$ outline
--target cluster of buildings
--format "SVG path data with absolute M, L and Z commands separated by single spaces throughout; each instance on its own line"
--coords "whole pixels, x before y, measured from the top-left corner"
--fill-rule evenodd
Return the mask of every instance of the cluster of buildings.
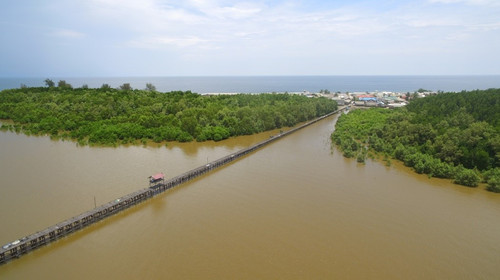
M 386 91 L 364 92 L 337 92 L 333 93 L 326 90 L 322 90 L 317 93 L 312 93 L 308 91 L 298 92 L 288 92 L 286 93 L 302 95 L 309 97 L 325 97 L 336 101 L 339 106 L 345 106 L 349 105 L 353 106 L 374 107 L 396 108 L 404 106 L 408 104 L 409 100 L 416 98 L 420 98 L 440 93 L 426 90 L 419 90 L 412 93 L 406 92 L 407 93 Z M 239 93 L 231 93 L 204 93 L 201 95 L 234 95 Z
M 437 94 L 437 92 L 419 90 L 413 93 L 405 93 L 384 91 L 380 92 L 379 91 L 373 92 L 347 92 L 343 93 L 339 92 L 334 93 L 326 92 L 317 93 L 303 92 L 302 94 L 312 97 L 315 96 L 321 96 L 335 100 L 340 106 L 349 105 L 369 107 L 383 107 L 390 108 L 401 107 L 407 105 L 409 100 L 411 99 L 424 97 L 430 95 Z

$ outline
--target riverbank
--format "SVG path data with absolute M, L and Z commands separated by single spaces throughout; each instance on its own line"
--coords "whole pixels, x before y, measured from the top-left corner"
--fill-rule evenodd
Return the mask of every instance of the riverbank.
M 308 98 L 304 96 L 285 94 L 262 94 L 254 95 L 210 96 L 204 97 L 192 92 L 171 92 L 165 93 L 149 90 L 113 89 L 106 87 L 96 89 L 82 88 L 74 89 L 67 85 L 66 86 L 39 88 L 26 88 L 5 90 L 0 93 L 0 119 L 9 119 L 14 121 L 14 125 L 2 125 L 2 129 L 36 135 L 46 134 L 56 138 L 77 140 L 80 145 L 102 145 L 113 146 L 140 141 L 144 144 L 151 140 L 155 142 L 169 141 L 188 142 L 195 140 L 201 142 L 209 140 L 219 141 L 230 137 L 253 134 L 287 126 L 290 127 L 334 111 L 337 107 L 336 102 L 325 98 Z
M 355 110 L 341 117 L 336 125 L 336 131 L 330 136 L 334 142 L 343 152 L 345 157 L 356 157 L 358 162 L 363 162 L 369 152 L 382 154 L 386 157 L 403 161 L 405 165 L 413 168 L 415 172 L 433 177 L 452 179 L 454 183 L 470 187 L 476 187 L 481 182 L 488 182 L 487 191 L 500 192 L 500 175 L 499 162 L 496 156 L 499 152 L 497 143 L 500 138 L 498 113 L 500 97 L 498 89 L 490 89 L 485 91 L 476 91 L 456 93 L 446 93 L 412 101 L 407 108 L 396 110 L 373 109 L 367 110 Z
M 18 260 L 0 267 L 0 279 L 51 279 L 55 270 L 63 278 L 86 279 L 119 278 L 123 279 L 154 278 L 161 275 L 182 279 L 224 278 L 265 279 L 343 278 L 364 279 L 445 279 L 498 278 L 499 225 L 496 221 L 500 210 L 499 196 L 481 190 L 461 187 L 440 179 L 430 179 L 394 162 L 391 167 L 369 160 L 362 166 L 353 159 L 345 159 L 337 149 L 331 154 L 331 143 L 327 140 L 334 127 L 336 117 L 330 117 L 223 168 L 158 196 L 153 199 L 40 249 Z M 188 143 L 166 148 L 138 147 L 99 148 L 77 147 L 72 143 L 52 141 L 47 137 L 38 138 L 0 132 L 2 156 L 18 155 L 0 167 L 0 210 L 9 214 L 16 208 L 15 215 L 1 215 L 1 237 L 23 228 L 22 232 L 30 232 L 58 222 L 94 207 L 94 194 L 98 205 L 134 191 L 138 184 L 144 184 L 152 170 L 173 174 L 179 174 L 230 153 L 242 142 L 262 141 L 270 136 L 256 135 L 218 142 Z M 15 234 L 2 240 L 11 241 L 22 235 Z
M 336 111 L 299 126 L 290 130 L 272 136 L 268 139 L 258 143 L 250 147 L 211 162 L 165 181 L 162 174 L 161 181 L 152 186 L 151 183 L 149 188 L 143 189 L 116 199 L 108 203 L 59 223 L 34 234 L 26 236 L 4 245 L 0 250 L 0 265 L 29 253 L 38 248 L 46 245 L 95 223 L 111 215 L 113 215 L 150 198 L 176 186 L 187 182 L 195 178 L 229 163 L 255 151 L 269 144 L 308 126 L 324 119 L 338 112 Z

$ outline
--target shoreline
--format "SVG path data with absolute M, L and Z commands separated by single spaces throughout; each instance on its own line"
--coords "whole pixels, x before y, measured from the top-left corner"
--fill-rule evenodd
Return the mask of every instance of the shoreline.
M 65 80 L 76 87 L 87 84 L 91 87 L 100 87 L 104 82 L 115 88 L 124 83 L 130 83 L 133 88 L 143 89 L 147 83 L 153 83 L 160 91 L 187 90 L 200 93 L 219 92 L 299 92 L 305 90 L 314 92 L 324 88 L 334 91 L 350 92 L 361 91 L 389 91 L 412 92 L 422 87 L 432 90 L 454 91 L 482 89 L 500 87 L 500 74 L 492 75 L 307 75 L 243 76 L 158 76 L 126 77 L 61 77 L 55 76 L 50 78 L 54 80 Z M 0 90 L 12 88 L 19 88 L 21 84 L 38 87 L 44 85 L 44 80 L 48 77 L 0 77 Z

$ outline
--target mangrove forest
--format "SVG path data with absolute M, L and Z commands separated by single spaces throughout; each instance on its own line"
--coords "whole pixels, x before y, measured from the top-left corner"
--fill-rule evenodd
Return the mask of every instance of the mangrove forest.
M 500 192 L 500 89 L 482 90 L 443 93 L 411 101 L 406 107 L 391 110 L 379 108 L 364 110 L 353 110 L 349 113 L 340 117 L 332 134 L 331 139 L 340 149 L 346 157 L 355 157 L 362 163 L 370 152 L 381 155 L 390 163 L 389 157 L 399 160 L 419 173 L 435 177 L 453 179 L 455 183 L 472 187 L 476 186 L 482 181 L 487 183 L 487 190 Z
M 245 94 L 204 96 L 188 91 L 157 92 L 153 86 L 149 86 L 145 91 L 123 86 L 117 89 L 104 85 L 100 88 L 74 88 L 65 83 L 60 83 L 56 87 L 54 83 L 45 87 L 24 87 L 0 91 L 0 117 L 3 121 L 1 129 L 36 135 L 50 135 L 50 137 L 75 140 L 82 145 L 108 145 L 112 146 L 121 144 L 172 141 L 188 142 L 193 140 L 200 141 L 214 140 L 219 141 L 233 136 L 247 135 L 284 127 L 291 127 L 297 124 L 329 113 L 337 109 L 336 102 L 325 98 L 309 98 L 300 95 L 286 94 Z

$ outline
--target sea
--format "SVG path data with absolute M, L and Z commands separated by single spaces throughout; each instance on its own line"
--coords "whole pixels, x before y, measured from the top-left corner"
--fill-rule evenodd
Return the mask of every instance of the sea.
M 322 90 L 327 90 L 331 92 L 375 92 L 379 91 L 402 92 L 412 92 L 422 89 L 433 91 L 458 92 L 464 90 L 470 90 L 494 88 L 500 88 L 500 75 L 443 75 L 439 76 L 433 75 L 409 76 L 396 76 L 185 76 L 175 77 L 171 76 L 165 77 L 47 77 L 56 83 L 63 80 L 75 87 L 86 85 L 91 88 L 97 88 L 107 84 L 114 88 L 118 88 L 121 84 L 128 83 L 135 89 L 145 89 L 147 83 L 153 84 L 157 90 L 163 92 L 180 90 L 201 93 L 257 93 L 280 92 L 318 92 Z M 33 87 L 45 86 L 45 78 L 26 77 L 28 78 L 0 78 L 0 90 L 18 88 L 22 85 Z

